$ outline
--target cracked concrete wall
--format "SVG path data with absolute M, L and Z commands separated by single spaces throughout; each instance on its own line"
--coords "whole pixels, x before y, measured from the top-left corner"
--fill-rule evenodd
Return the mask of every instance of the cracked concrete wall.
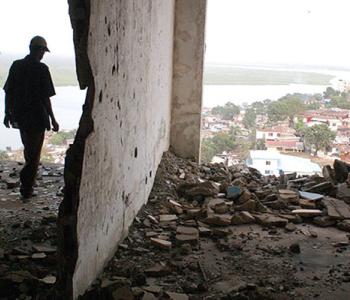
M 164 151 L 168 149 L 170 136 L 171 98 L 173 50 L 174 0 L 106 0 L 104 1 L 91 1 L 90 28 L 88 39 L 88 55 L 94 80 L 95 92 L 92 114 L 94 129 L 85 142 L 85 151 L 81 177 L 76 228 L 77 232 L 78 252 L 73 278 L 73 293 L 75 298 L 87 288 L 114 253 L 118 243 L 126 234 L 128 229 L 140 207 L 146 202 L 152 186 L 157 167 Z
M 115 252 L 118 244 L 127 233 L 128 229 L 141 206 L 146 202 L 152 187 L 156 171 L 164 151 L 168 150 L 171 141 L 174 150 L 182 157 L 199 157 L 201 104 L 205 14 L 206 0 L 106 0 L 102 1 L 80 0 L 68 0 L 74 36 L 78 77 L 81 88 L 89 87 L 76 138 L 67 153 L 65 168 L 65 196 L 59 210 L 58 227 L 59 258 L 60 262 L 57 299 L 75 299 L 86 290 Z
M 204 57 L 206 4 L 206 0 L 176 0 L 176 9 L 174 40 L 174 60 L 172 117 L 171 130 L 171 144 L 172 148 L 177 155 L 186 158 L 194 158 L 199 160 L 200 154 L 200 140 L 201 122 L 202 100 L 203 71 Z

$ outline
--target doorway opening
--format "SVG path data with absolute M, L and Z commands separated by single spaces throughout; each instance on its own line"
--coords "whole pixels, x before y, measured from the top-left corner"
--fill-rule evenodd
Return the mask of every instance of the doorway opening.
M 218 2 L 208 0 L 202 130 L 202 161 L 235 164 L 250 158 L 251 150 L 273 150 L 301 158 L 309 159 L 321 166 L 329 163 L 336 157 L 343 156 L 350 151 L 345 132 L 347 123 L 343 121 L 349 117 L 350 101 L 349 87 L 350 77 L 350 64 L 346 54 L 350 51 L 350 44 L 344 39 L 349 23 L 345 15 L 348 5 L 345 1 L 326 1 L 319 2 L 310 0 L 297 3 L 290 1 L 279 2 L 274 0 L 258 1 L 232 1 L 226 0 Z M 324 125 L 328 137 L 321 146 L 310 138 L 312 125 Z M 341 47 L 334 47 L 331 42 L 325 42 L 330 38 L 341 43 Z M 278 169 L 271 172 L 278 176 Z M 316 171 L 311 168 L 310 172 Z

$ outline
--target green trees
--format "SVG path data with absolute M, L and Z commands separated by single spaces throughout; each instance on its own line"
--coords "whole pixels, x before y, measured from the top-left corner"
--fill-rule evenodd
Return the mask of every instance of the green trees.
M 240 108 L 234 104 L 230 102 L 228 102 L 223 106 L 217 106 L 213 108 L 212 107 L 211 113 L 215 115 L 219 115 L 223 120 L 232 120 L 234 116 L 238 115 L 240 112 Z
M 0 161 L 7 160 L 9 159 L 9 157 L 7 153 L 5 152 L 7 151 L 0 150 Z
M 324 99 L 330 99 L 335 96 L 339 96 L 340 92 L 331 87 L 327 87 L 326 89 L 327 90 L 323 92 L 323 95 Z
M 299 95 L 295 94 L 290 94 L 283 97 L 276 101 L 273 101 L 269 104 L 267 109 L 268 117 L 271 122 L 282 121 L 288 119 L 291 124 L 293 123 L 293 119 L 295 115 L 306 110 L 305 105 Z
M 76 129 L 72 129 L 74 130 L 66 131 L 61 131 L 53 134 L 51 138 L 50 139 L 50 143 L 54 145 L 61 145 L 65 144 L 67 140 L 72 139 L 74 138 L 76 133 Z
M 333 96 L 331 99 L 330 106 L 333 107 L 344 109 L 350 109 L 350 102 L 345 95 L 341 95 L 339 96 Z
M 303 130 L 304 134 L 304 140 L 306 145 L 314 148 L 315 150 L 315 155 L 317 155 L 317 152 L 322 149 L 325 149 L 330 146 L 331 142 L 333 141 L 335 137 L 335 133 L 330 130 L 326 124 L 318 124 L 311 127 L 306 128 Z
M 256 119 L 257 115 L 255 109 L 252 107 L 251 107 L 246 110 L 243 120 L 242 121 L 242 122 L 245 128 L 248 129 L 255 128 Z
M 204 162 L 210 162 L 213 157 L 217 154 L 221 154 L 224 151 L 230 151 L 234 150 L 237 146 L 236 139 L 237 134 L 240 132 L 239 128 L 231 127 L 229 133 L 222 132 L 216 133 L 213 137 L 209 138 L 205 138 L 202 140 L 201 155 L 201 160 Z

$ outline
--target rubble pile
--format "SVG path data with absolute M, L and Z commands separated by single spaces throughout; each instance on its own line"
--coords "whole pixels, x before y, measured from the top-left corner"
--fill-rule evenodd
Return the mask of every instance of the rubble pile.
M 22 203 L 19 199 L 19 172 L 22 167 L 22 163 L 10 162 L 0 162 L 0 279 L 0 299 L 53 299 L 57 265 L 56 256 L 57 245 L 56 240 L 57 235 L 56 230 L 57 210 L 63 195 L 62 191 L 63 183 L 63 166 L 59 165 L 41 166 L 35 189 L 38 193 L 37 197 L 32 198 L 29 203 Z
M 340 161 L 335 161 L 333 166 L 324 167 L 323 176 L 299 177 L 294 174 L 283 174 L 279 178 L 262 176 L 257 170 L 241 165 L 227 167 L 222 164 L 209 164 L 199 165 L 191 161 L 181 159 L 169 152 L 164 155 L 156 174 L 153 188 L 147 203 L 138 214 L 127 236 L 101 275 L 81 299 L 135 299 L 212 300 L 243 299 L 347 299 L 350 292 L 350 246 L 349 242 L 350 222 L 350 181 L 348 177 L 350 166 Z M 0 169 L 0 299 L 53 299 L 55 292 L 56 270 L 56 218 L 58 205 L 61 200 L 63 182 L 63 166 L 41 166 L 36 189 L 39 196 L 24 204 L 18 200 L 19 194 L 18 178 L 21 165 L 14 163 L 2 163 Z
M 334 247 L 323 251 L 331 256 L 342 253 L 347 260 L 350 255 L 346 252 L 349 242 L 345 232 L 350 232 L 350 207 L 346 202 L 350 194 L 347 165 L 336 160 L 333 170 L 330 166 L 324 167 L 324 176 L 298 177 L 294 174 L 285 174 L 279 178 L 262 176 L 257 170 L 241 165 L 227 167 L 222 164 L 199 165 L 190 161 L 180 159 L 168 152 L 164 156 L 158 171 L 148 204 L 139 213 L 129 234 L 104 272 L 82 299 L 303 299 L 320 296 L 312 289 L 313 283 L 307 284 L 295 275 L 299 267 L 295 260 L 304 252 L 299 240 L 306 238 L 305 248 L 319 247 L 312 244 L 317 239 Z M 339 278 L 325 275 L 325 286 L 332 285 L 332 289 L 350 279 L 350 267 L 338 263 Z M 329 232 L 335 241 L 327 241 Z M 320 233 L 319 229 L 332 227 Z

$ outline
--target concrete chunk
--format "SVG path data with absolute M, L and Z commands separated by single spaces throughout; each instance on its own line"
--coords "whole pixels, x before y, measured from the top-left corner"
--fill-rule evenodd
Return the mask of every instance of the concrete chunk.
M 288 220 L 274 215 L 268 214 L 263 214 L 259 215 L 255 215 L 255 218 L 259 224 L 266 226 L 272 226 L 281 227 L 285 227 L 288 222 Z
M 317 209 L 297 209 L 292 211 L 293 214 L 296 214 L 302 217 L 313 217 L 322 215 L 322 211 Z
M 179 218 L 175 215 L 160 215 L 159 218 L 160 222 L 168 222 L 175 221 Z
M 209 214 L 206 219 L 202 220 L 206 223 L 211 225 L 226 226 L 231 224 L 231 215 L 225 214 L 221 215 L 215 214 Z
M 163 240 L 164 239 L 154 238 L 149 239 L 151 240 L 152 244 L 162 249 L 171 249 L 172 245 L 173 244 L 169 241 Z

